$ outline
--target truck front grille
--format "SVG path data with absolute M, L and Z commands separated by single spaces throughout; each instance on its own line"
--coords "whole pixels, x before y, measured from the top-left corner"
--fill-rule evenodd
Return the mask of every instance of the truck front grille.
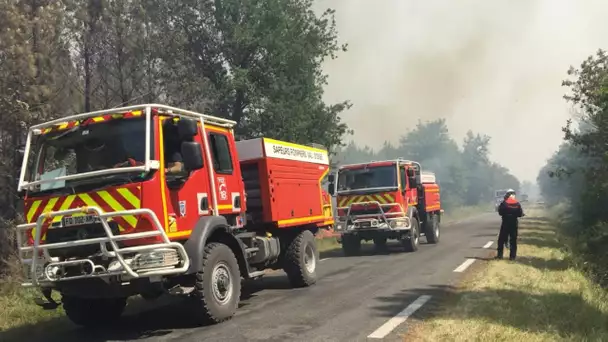
M 87 239 L 105 237 L 106 235 L 102 225 L 99 223 L 96 224 L 82 225 L 70 227 L 48 229 L 46 237 L 46 243 L 50 244 L 51 243 L 75 241 L 83 239 Z M 100 252 L 100 248 L 99 244 L 88 245 L 62 248 L 58 249 L 50 249 L 49 254 L 54 257 L 61 257 L 66 258 L 75 257 L 79 257 L 83 258 Z M 108 222 L 113 234 L 117 236 L 120 232 L 118 226 L 115 222 Z M 107 244 L 107 248 L 111 250 L 109 244 Z

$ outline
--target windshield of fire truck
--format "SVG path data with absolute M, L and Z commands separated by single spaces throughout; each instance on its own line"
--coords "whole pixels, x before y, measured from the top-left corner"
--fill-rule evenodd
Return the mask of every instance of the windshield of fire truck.
M 145 164 L 145 118 L 136 118 L 134 119 L 118 119 L 87 125 L 79 125 L 69 129 L 38 136 L 31 148 L 36 152 L 35 161 L 28 177 L 30 182 L 55 178 L 87 172 L 121 167 L 140 166 Z M 47 191 L 75 185 L 81 183 L 83 179 L 66 180 L 40 184 L 38 191 Z M 104 182 L 104 177 L 95 176 L 95 183 Z
M 376 188 L 397 187 L 397 173 L 395 165 L 389 165 L 387 166 L 381 166 L 357 169 L 343 169 L 339 171 L 337 186 L 338 192 L 344 192 L 356 190 L 362 190 Z

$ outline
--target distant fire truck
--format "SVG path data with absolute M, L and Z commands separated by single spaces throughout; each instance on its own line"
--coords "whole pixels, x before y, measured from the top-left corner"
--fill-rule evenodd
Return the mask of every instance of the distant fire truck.
M 372 240 L 378 248 L 384 248 L 388 239 L 400 240 L 407 251 L 417 251 L 420 236 L 425 236 L 428 243 L 439 243 L 441 214 L 440 190 L 433 173 L 421 171 L 420 163 L 401 159 L 395 160 L 379 161 L 341 166 L 338 171 L 335 193 L 337 197 L 337 229 L 340 233 L 343 250 L 346 255 L 353 255 L 359 252 L 362 240 Z M 336 181 L 332 176 L 331 181 Z

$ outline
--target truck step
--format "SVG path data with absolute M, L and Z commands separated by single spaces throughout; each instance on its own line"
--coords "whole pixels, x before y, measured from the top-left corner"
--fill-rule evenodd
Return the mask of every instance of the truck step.
M 187 295 L 193 292 L 194 291 L 194 287 L 193 286 L 189 287 L 180 286 L 178 285 L 168 290 L 168 293 L 171 295 Z
M 249 278 L 257 278 L 262 276 L 266 274 L 266 272 L 262 270 L 263 271 L 256 271 L 249 273 Z
M 244 232 L 236 234 L 236 237 L 241 239 L 246 238 L 253 238 L 257 235 L 256 234 L 255 232 Z

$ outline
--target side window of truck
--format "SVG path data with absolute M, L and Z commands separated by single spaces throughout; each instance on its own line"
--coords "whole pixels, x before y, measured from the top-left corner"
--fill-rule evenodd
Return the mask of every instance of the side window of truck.
M 229 146 L 228 139 L 225 134 L 213 133 L 209 133 L 209 138 L 212 155 L 214 169 L 216 173 L 225 174 L 233 174 L 233 165 Z

